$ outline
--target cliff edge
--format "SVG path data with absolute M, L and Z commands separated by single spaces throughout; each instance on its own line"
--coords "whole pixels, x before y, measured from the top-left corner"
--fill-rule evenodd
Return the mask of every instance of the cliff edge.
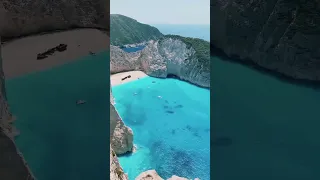
M 128 53 L 115 46 L 110 46 L 110 71 L 112 74 L 122 72 L 136 70 L 144 71 L 147 75 L 155 77 L 165 78 L 171 75 L 175 76 L 183 80 L 199 86 L 209 88 L 210 86 L 210 65 L 209 42 L 195 38 L 188 38 L 172 35 L 168 35 L 155 41 L 149 41 L 147 45 L 143 50 L 133 53 Z
M 281 0 L 256 0 L 250 1 L 228 0 L 218 0 L 216 1 L 211 1 L 211 42 L 212 48 L 211 52 L 214 56 L 217 51 L 222 50 L 227 56 L 238 59 L 242 62 L 254 63 L 259 66 L 295 79 L 299 79 L 315 81 L 320 81 L 320 8 L 320 1 L 316 0 L 287 1 Z
M 107 1 L 103 0 L 72 0 L 66 1 L 62 0 L 48 1 L 36 0 L 32 1 L 18 0 L 3 0 L 0 4 L 0 36 L 2 36 L 3 40 L 26 35 L 39 33 L 48 31 L 63 30 L 74 28 L 81 28 L 81 27 L 102 29 L 108 31 L 109 17 L 110 15 Z

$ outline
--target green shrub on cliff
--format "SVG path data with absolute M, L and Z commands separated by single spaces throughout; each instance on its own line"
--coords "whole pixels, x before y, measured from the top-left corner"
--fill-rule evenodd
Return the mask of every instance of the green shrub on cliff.
M 145 24 L 140 23 L 137 21 L 131 18 L 122 15 L 116 14 L 111 14 L 110 17 L 110 44 L 112 45 L 119 46 L 127 44 L 131 44 L 140 43 L 144 41 L 154 40 L 159 38 L 163 36 L 160 31 L 156 28 L 152 26 Z
M 166 35 L 162 38 L 167 38 L 178 39 L 185 43 L 187 45 L 187 49 L 188 48 L 192 47 L 196 52 L 195 54 L 200 62 L 207 68 L 210 68 L 210 43 L 207 41 L 197 38 L 184 37 L 177 35 Z

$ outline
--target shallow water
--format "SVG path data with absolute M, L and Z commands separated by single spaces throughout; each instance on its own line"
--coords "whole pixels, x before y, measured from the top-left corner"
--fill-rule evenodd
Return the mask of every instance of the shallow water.
M 107 140 L 109 139 L 109 101 L 109 78 L 108 74 L 109 58 L 109 53 L 103 52 L 92 56 L 85 57 L 78 61 L 58 67 L 42 72 L 30 74 L 23 77 L 6 81 L 7 92 L 10 108 L 17 119 L 14 124 L 20 131 L 20 135 L 16 139 L 17 146 L 21 150 L 31 169 L 35 176 L 40 180 L 55 180 L 59 179 L 64 180 L 109 179 L 109 168 L 109 145 Z M 87 100 L 87 103 L 80 105 L 76 105 L 76 100 Z
M 140 50 L 144 49 L 145 46 L 135 46 L 137 47 L 132 47 L 122 48 L 123 51 L 124 49 L 124 51 L 129 53 L 134 52 L 140 51 Z
M 239 64 L 223 61 L 215 57 L 211 60 L 212 66 L 212 80 L 211 87 L 213 92 L 211 98 L 212 105 L 211 119 L 212 127 L 211 134 L 213 145 L 211 150 L 212 154 L 212 162 L 211 166 L 213 171 L 212 179 L 223 180 L 233 180 L 237 179 L 256 180 L 311 180 L 320 179 L 320 168 L 319 164 L 320 160 L 320 133 L 319 129 L 320 125 L 320 91 L 295 84 L 291 84 L 280 80 L 272 76 L 262 73 Z
M 130 180 L 132 180 L 142 172 L 151 169 L 155 169 L 159 175 L 166 179 L 174 175 L 190 178 L 194 178 L 198 177 L 203 180 L 210 180 L 210 174 L 210 94 L 209 90 L 200 88 L 175 79 L 159 79 L 150 77 L 146 77 L 141 79 L 113 87 L 113 94 L 115 98 L 116 105 L 115 105 L 126 125 L 130 126 L 134 133 L 134 144 L 138 147 L 137 152 L 119 158 L 120 163 L 128 175 Z

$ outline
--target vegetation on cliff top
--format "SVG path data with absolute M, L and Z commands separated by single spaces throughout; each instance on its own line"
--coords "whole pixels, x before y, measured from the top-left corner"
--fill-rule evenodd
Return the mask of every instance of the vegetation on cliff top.
M 122 15 L 116 14 L 111 14 L 110 17 L 110 44 L 112 45 L 119 46 L 127 44 L 131 44 L 140 43 L 145 41 L 154 40 L 159 38 L 163 36 L 161 32 L 156 28 L 152 26 L 145 24 L 140 23 L 137 21 L 131 18 Z
M 204 64 L 206 66 L 210 68 L 210 43 L 207 41 L 197 38 L 184 37 L 177 35 L 165 35 L 162 39 L 169 38 L 176 39 L 180 40 L 186 44 L 188 49 L 189 48 L 192 47 L 196 52 L 195 54 L 200 62 Z

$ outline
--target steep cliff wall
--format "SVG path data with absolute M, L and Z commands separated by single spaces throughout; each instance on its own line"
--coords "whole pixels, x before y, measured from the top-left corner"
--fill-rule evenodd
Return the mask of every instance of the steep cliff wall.
M 127 53 L 117 47 L 113 46 L 110 47 L 110 57 L 111 63 L 110 65 L 111 73 L 115 73 L 134 70 L 141 70 L 151 76 L 165 78 L 169 75 L 174 75 L 185 81 L 204 87 L 210 87 L 210 72 L 209 43 L 204 42 L 204 48 L 208 50 L 204 57 L 200 56 L 196 48 L 182 39 L 174 37 L 166 37 L 156 41 L 150 41 L 146 47 L 141 51 L 134 53 Z
M 29 0 L 4 0 L 0 2 L 0 35 L 4 38 L 10 38 L 40 32 L 58 30 L 63 30 L 78 27 L 84 27 L 99 28 L 109 30 L 109 13 L 108 2 L 104 0 L 67 0 L 69 1 L 61 0 L 50 1 L 36 0 L 31 1 Z
M 128 152 L 132 152 L 133 150 L 133 133 L 130 127 L 125 126 L 123 122 L 115 108 L 111 102 L 110 103 L 110 138 L 111 146 L 115 153 L 118 155 L 124 154 Z
M 316 0 L 294 0 L 290 1 L 284 0 L 217 0 L 211 2 L 211 42 L 214 48 L 221 50 L 229 56 L 236 56 L 240 60 L 247 62 L 253 62 L 260 66 L 283 74 L 298 79 L 313 80 L 320 81 L 320 1 Z M 215 53 L 215 51 L 210 52 Z
M 12 139 L 15 134 L 14 129 L 11 125 L 12 120 L 12 116 L 9 111 L 6 96 L 5 84 L 5 80 L 2 67 L 1 46 L 0 47 L 0 104 L 0 168 L 1 166 L 0 175 L 0 179 L 18 179 L 33 180 L 34 178 L 32 174 L 22 156 L 17 149 L 13 140 Z M 1 38 L 0 43 L 1 45 Z

